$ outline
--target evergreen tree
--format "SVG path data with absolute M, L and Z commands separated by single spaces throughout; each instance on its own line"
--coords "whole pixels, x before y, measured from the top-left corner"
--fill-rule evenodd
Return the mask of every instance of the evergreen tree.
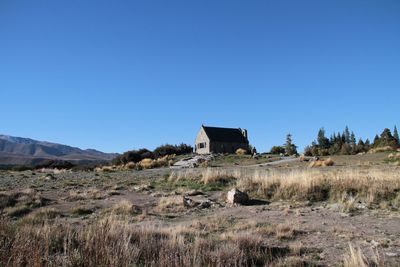
M 336 141 L 339 147 L 341 148 L 341 147 L 343 143 L 342 137 L 339 131 L 337 138 L 337 141 Z
M 292 136 L 291 134 L 287 134 L 286 140 L 285 149 L 286 154 L 290 156 L 292 155 L 296 155 L 297 153 L 297 147 L 293 144 L 292 140 Z
M 317 141 L 318 143 L 319 148 L 328 149 L 329 147 L 329 139 L 325 137 L 325 132 L 324 128 L 321 128 L 318 133 Z
M 332 134 L 331 134 L 329 139 L 329 143 L 332 144 L 334 143 L 334 139 Z
M 375 135 L 373 143 L 373 147 L 378 147 L 380 143 L 380 139 L 378 135 Z
M 358 142 L 356 147 L 357 153 L 362 152 L 366 152 L 366 149 L 365 144 L 361 138 L 360 138 Z
M 343 132 L 344 138 L 344 143 L 349 144 L 350 144 L 350 134 L 348 126 L 346 126 L 345 129 L 344 134 Z
M 397 147 L 397 141 L 393 136 L 391 133 L 390 129 L 386 128 L 385 128 L 381 134 L 380 139 L 379 146 L 383 147 L 386 146 Z
M 400 142 L 399 135 L 397 129 L 397 128 L 398 127 L 394 126 L 393 136 L 397 142 L 397 146 L 400 146 Z
M 365 150 L 366 153 L 370 148 L 371 150 L 371 145 L 369 139 L 366 139 L 364 146 Z
M 369 147 L 370 143 L 369 139 L 366 139 L 365 144 L 366 145 L 368 145 Z
M 350 144 L 351 146 L 355 146 L 356 144 L 356 140 L 354 132 L 351 132 L 350 139 Z

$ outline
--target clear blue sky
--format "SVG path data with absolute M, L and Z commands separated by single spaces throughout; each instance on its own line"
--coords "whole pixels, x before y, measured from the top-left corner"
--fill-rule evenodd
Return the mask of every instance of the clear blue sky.
M 248 128 L 250 141 L 262 152 L 277 144 L 282 144 L 287 133 L 292 133 L 295 143 L 302 148 L 315 139 L 318 129 L 324 125 L 327 132 L 342 130 L 347 125 L 359 136 L 371 138 L 385 127 L 400 126 L 400 0 L 288 1 L 202 1 L 198 0 L 166 1 L 71 1 L 30 1 L 0 0 L 0 133 L 62 143 L 85 148 L 94 148 L 108 152 L 118 152 L 141 147 L 153 148 L 162 143 L 192 143 L 201 124 L 219 126 Z

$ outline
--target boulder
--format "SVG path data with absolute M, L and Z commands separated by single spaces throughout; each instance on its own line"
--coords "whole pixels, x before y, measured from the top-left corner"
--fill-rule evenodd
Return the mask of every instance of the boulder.
M 183 203 L 184 207 L 189 209 L 191 208 L 206 209 L 211 207 L 213 203 L 208 199 L 201 198 L 199 199 L 194 199 L 190 198 L 187 196 L 183 196 Z
M 197 190 L 192 190 L 185 193 L 186 196 L 194 196 L 203 195 L 205 194 L 201 191 Z
M 244 204 L 248 203 L 249 199 L 247 193 L 241 191 L 235 188 L 234 188 L 227 193 L 227 203 L 232 204 Z
M 183 204 L 185 208 L 193 208 L 199 205 L 200 203 L 197 202 L 185 196 L 183 196 Z

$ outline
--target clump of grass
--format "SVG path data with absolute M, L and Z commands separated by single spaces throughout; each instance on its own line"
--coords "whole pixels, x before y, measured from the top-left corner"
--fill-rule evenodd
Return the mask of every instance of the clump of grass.
M 185 210 L 183 203 L 183 199 L 182 196 L 170 196 L 168 197 L 162 197 L 159 202 L 157 206 L 155 207 L 155 211 L 163 213 L 172 212 L 181 212 Z
M 77 216 L 83 216 L 92 214 L 94 212 L 93 208 L 88 207 L 80 205 L 73 207 L 69 210 L 70 214 Z
M 41 224 L 49 220 L 57 218 L 61 216 L 60 212 L 54 208 L 43 208 L 38 210 L 37 210 L 24 217 L 21 222 L 24 224 Z
M 0 209 L 5 209 L 3 208 L 14 206 L 17 202 L 18 195 L 16 193 L 12 193 L 0 192 Z
M 235 153 L 237 153 L 235 154 L 241 156 L 247 154 L 248 151 L 244 149 L 240 148 L 238 149 L 237 149 Z
M 18 205 L 20 206 L 9 207 L 4 210 L 7 215 L 11 217 L 16 218 L 23 216 L 31 212 L 32 210 L 32 208 L 26 205 Z
M 0 219 L 0 252 L 0 265 L 9 266 L 45 266 L 49 265 L 68 266 L 194 266 L 269 266 L 290 254 L 289 248 L 268 247 L 260 237 L 245 233 L 222 239 L 215 239 L 218 237 L 200 237 L 185 229 L 173 231 L 169 229 L 162 229 L 149 225 L 140 227 L 117 221 L 113 216 L 88 225 L 84 224 L 77 227 L 70 223 L 58 221 L 41 225 L 19 225 Z
M 295 236 L 296 231 L 294 227 L 291 223 L 287 222 L 286 223 L 282 223 L 275 226 L 275 233 L 277 238 L 282 240 L 283 239 L 293 239 Z
M 349 247 L 349 251 L 344 257 L 343 262 L 343 266 L 346 267 L 369 267 L 367 259 L 362 252 L 360 248 L 354 248 L 350 243 Z
M 330 158 L 329 158 L 325 160 L 320 160 L 312 161 L 309 165 L 309 167 L 323 167 L 332 166 L 334 165 L 334 161 Z
M 214 191 L 218 191 L 226 189 L 230 185 L 232 181 L 228 181 L 223 179 L 214 179 L 214 181 L 210 181 L 206 183 L 203 182 L 199 172 L 193 169 L 187 170 L 175 171 L 171 172 L 171 174 L 165 178 L 154 181 L 151 185 L 155 188 L 169 191 L 173 190 L 182 191 L 187 189 L 191 190 Z
M 75 201 L 93 199 L 102 199 L 108 196 L 109 195 L 107 191 L 94 188 L 89 188 L 91 189 L 83 190 L 73 190 L 69 191 L 69 195 L 67 198 L 68 201 Z
M 25 215 L 29 213 L 34 209 L 43 206 L 47 203 L 46 199 L 42 198 L 38 192 L 33 189 L 26 189 L 21 191 L 11 192 L 6 192 L 0 193 L 0 210 L 4 210 L 5 214 L 11 217 L 17 218 Z
M 196 175 L 201 177 L 203 183 L 212 181 L 225 180 L 236 182 L 236 186 L 240 189 L 262 198 L 276 200 L 282 199 L 286 200 L 311 201 L 324 201 L 329 200 L 336 201 L 340 201 L 344 193 L 351 194 L 359 200 L 371 204 L 378 204 L 382 201 L 390 200 L 396 197 L 397 193 L 400 189 L 400 173 L 398 168 L 386 166 L 382 167 L 377 166 L 369 168 L 356 167 L 350 168 L 344 167 L 332 169 L 292 169 L 286 170 L 278 169 L 274 170 L 264 169 L 240 168 L 209 168 L 198 171 L 179 171 L 172 173 L 170 179 L 180 180 L 181 179 L 196 179 Z
M 134 215 L 139 213 L 141 211 L 137 208 L 139 207 L 134 206 L 130 201 L 126 200 L 122 200 L 114 205 L 112 208 L 112 212 L 115 214 L 122 215 Z
M 340 202 L 341 204 L 341 211 L 345 213 L 353 213 L 357 211 L 357 206 L 358 202 L 357 198 L 353 196 L 346 193 L 344 193 Z

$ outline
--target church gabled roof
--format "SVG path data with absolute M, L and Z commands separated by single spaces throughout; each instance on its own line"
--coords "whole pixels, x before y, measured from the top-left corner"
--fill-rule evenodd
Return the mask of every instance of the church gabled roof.
M 224 128 L 216 127 L 202 126 L 206 134 L 210 140 L 211 141 L 221 142 L 236 143 L 244 143 L 248 144 L 248 140 L 244 136 L 242 132 L 239 128 Z

